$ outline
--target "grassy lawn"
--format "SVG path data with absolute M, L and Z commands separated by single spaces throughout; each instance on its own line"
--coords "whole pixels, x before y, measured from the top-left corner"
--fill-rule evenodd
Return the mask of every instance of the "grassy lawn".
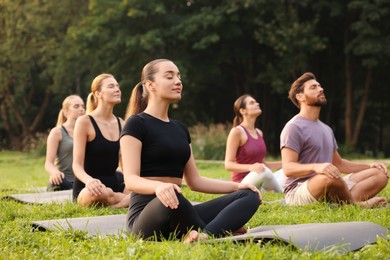
M 179 241 L 149 242 L 137 240 L 130 236 L 126 238 L 119 238 L 115 236 L 87 236 L 85 232 L 77 231 L 31 232 L 28 223 L 32 221 L 54 219 L 127 213 L 125 209 L 97 208 L 83 208 L 71 203 L 62 204 L 34 205 L 28 205 L 8 200 L 0 200 L 0 259 L 390 259 L 390 235 L 385 239 L 379 239 L 377 244 L 366 247 L 359 251 L 342 255 L 338 255 L 333 251 L 311 253 L 278 243 L 248 244 L 219 243 L 184 245 Z M 390 208 L 364 209 L 354 206 L 344 206 L 340 207 L 321 203 L 314 205 L 302 207 L 288 207 L 277 203 L 262 205 L 248 224 L 248 228 L 263 225 L 271 225 L 357 221 L 369 221 L 390 229 Z M 0 152 L 0 197 L 9 194 L 26 192 L 31 188 L 47 186 L 48 176 L 44 169 L 44 158 L 27 153 L 5 152 Z M 213 163 L 199 162 L 198 166 L 202 175 L 217 178 L 229 178 L 229 173 L 225 171 L 221 163 Z M 186 196 L 193 201 L 204 201 L 216 196 L 196 193 L 183 188 Z M 264 202 L 283 198 L 282 194 L 263 193 Z M 390 199 L 390 184 L 380 195 Z

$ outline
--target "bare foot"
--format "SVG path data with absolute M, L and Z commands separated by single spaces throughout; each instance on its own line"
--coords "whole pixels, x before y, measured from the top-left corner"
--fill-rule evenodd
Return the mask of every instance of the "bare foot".
M 208 239 L 208 235 L 204 233 L 199 233 L 199 232 L 195 230 L 192 230 L 184 237 L 183 242 L 185 244 L 191 244 L 198 241 L 203 241 Z
M 119 196 L 120 200 L 118 202 L 110 206 L 113 208 L 128 208 L 130 203 L 130 198 L 132 197 L 128 194 L 124 194 L 120 193 L 121 194 L 120 196 L 124 195 L 123 196 L 121 199 Z
M 244 227 L 242 227 L 232 232 L 233 237 L 234 236 L 237 235 L 241 235 L 247 233 L 247 229 Z
M 387 206 L 387 199 L 384 197 L 374 197 L 364 201 L 358 202 L 358 206 L 359 205 L 364 208 L 368 208 L 383 207 Z

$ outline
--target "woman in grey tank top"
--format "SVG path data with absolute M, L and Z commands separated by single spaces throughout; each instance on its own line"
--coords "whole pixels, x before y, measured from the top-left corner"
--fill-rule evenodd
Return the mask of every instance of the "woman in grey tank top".
M 73 131 L 75 123 L 78 117 L 85 114 L 85 108 L 83 100 L 77 95 L 70 95 L 63 100 L 62 108 L 59 113 L 56 126 L 51 130 L 47 139 L 47 146 L 45 166 L 46 171 L 49 173 L 49 183 L 47 187 L 47 191 L 55 191 L 73 189 L 74 175 L 72 168 L 73 156 Z

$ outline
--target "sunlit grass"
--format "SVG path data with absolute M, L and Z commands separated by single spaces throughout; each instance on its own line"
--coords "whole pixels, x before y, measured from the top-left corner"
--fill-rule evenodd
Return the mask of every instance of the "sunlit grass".
M 388 259 L 390 255 L 390 240 L 386 239 L 379 239 L 377 244 L 367 246 L 362 250 L 338 256 L 335 252 L 318 252 L 312 253 L 300 250 L 293 247 L 279 243 L 263 243 L 235 244 L 230 242 L 222 243 L 198 244 L 191 246 L 187 246 L 178 241 L 148 242 L 136 239 L 130 236 L 122 238 L 115 236 L 87 236 L 86 232 L 78 231 L 31 232 L 29 223 L 33 221 L 66 218 L 127 213 L 127 209 L 95 208 L 84 208 L 71 203 L 60 204 L 34 205 L 23 204 L 10 200 L 0 200 L 0 259 Z M 323 203 L 302 207 L 288 207 L 278 203 L 262 205 L 246 227 L 255 227 L 261 225 L 274 225 L 355 221 L 369 221 L 390 229 L 390 208 L 364 209 L 354 206 L 337 206 Z M 48 178 L 43 166 L 44 158 L 25 153 L 9 152 L 0 152 L 0 161 L 1 195 L 27 191 L 26 189 L 45 186 Z M 230 179 L 230 173 L 225 170 L 222 163 L 199 162 L 198 166 L 201 174 L 213 178 Z M 192 201 L 204 201 L 219 195 L 202 194 L 190 191 L 187 187 L 183 187 L 184 194 Z M 283 198 L 283 194 L 271 193 L 263 193 L 263 201 L 273 201 Z M 380 194 L 390 199 L 390 190 L 389 186 Z

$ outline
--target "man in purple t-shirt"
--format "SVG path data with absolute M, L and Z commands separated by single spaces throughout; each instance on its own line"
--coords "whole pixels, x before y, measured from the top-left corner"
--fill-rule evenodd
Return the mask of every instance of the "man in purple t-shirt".
M 369 165 L 351 162 L 342 158 L 337 151 L 338 147 L 332 129 L 319 120 L 320 109 L 327 103 L 323 89 L 312 73 L 306 72 L 293 83 L 289 92 L 289 98 L 300 110 L 299 114 L 293 117 L 285 126 L 281 134 L 280 143 L 283 170 L 287 178 L 284 188 L 285 197 L 287 205 L 307 205 L 319 201 L 324 201 L 340 203 L 355 203 L 364 207 L 387 206 L 387 200 L 383 197 L 375 197 L 388 183 L 388 171 L 384 163 L 373 163 Z M 340 174 L 349 174 L 344 177 Z

